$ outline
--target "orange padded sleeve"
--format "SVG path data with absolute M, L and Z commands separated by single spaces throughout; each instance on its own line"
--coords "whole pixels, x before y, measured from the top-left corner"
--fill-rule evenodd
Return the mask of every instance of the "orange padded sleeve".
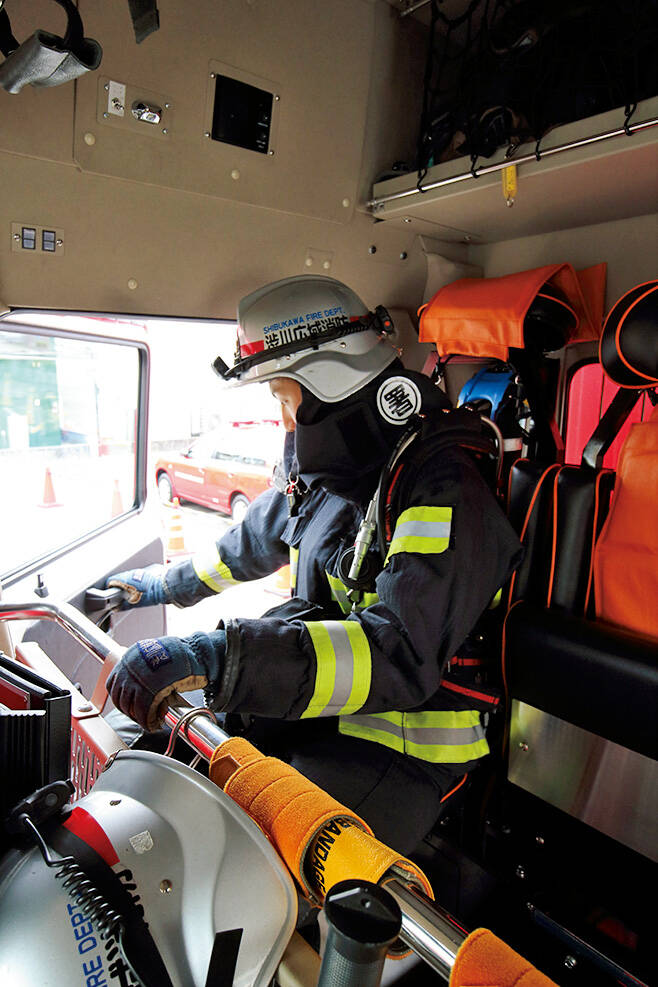
M 367 823 L 283 761 L 263 755 L 243 738 L 231 738 L 216 748 L 210 762 L 209 777 L 249 814 L 269 838 L 308 896 L 321 900 L 336 881 L 350 878 L 365 879 L 378 882 L 393 868 L 403 877 L 419 885 L 432 898 L 431 884 L 419 868 L 375 839 Z
M 313 893 L 304 872 L 305 855 L 314 837 L 323 826 L 337 817 L 345 818 L 352 825 L 372 833 L 365 822 L 291 767 L 278 759 L 264 756 L 244 738 L 230 738 L 214 750 L 209 767 L 209 778 L 216 783 L 257 822 L 271 841 L 295 877 L 307 893 Z M 231 759 L 237 765 L 227 779 L 226 774 L 227 759 Z
M 658 638 L 658 512 L 658 407 L 653 410 L 650 420 L 633 425 L 622 447 L 617 468 L 617 477 L 611 508 L 595 548 L 594 557 L 594 578 L 596 614 L 599 619 L 647 636 Z
M 555 983 L 537 970 L 526 960 L 487 929 L 479 928 L 472 932 L 460 947 L 450 976 L 449 987 L 558 987 Z

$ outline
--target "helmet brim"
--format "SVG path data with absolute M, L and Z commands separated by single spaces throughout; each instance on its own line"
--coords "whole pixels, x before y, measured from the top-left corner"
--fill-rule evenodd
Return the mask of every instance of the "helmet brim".
M 364 387 L 400 355 L 387 339 L 378 337 L 375 332 L 369 331 L 350 338 L 350 351 L 338 340 L 329 345 L 325 344 L 321 350 L 310 348 L 295 359 L 293 364 L 284 356 L 254 365 L 235 377 L 234 384 L 240 386 L 248 383 L 269 381 L 277 378 L 290 378 L 303 385 L 320 400 L 331 403 L 340 401 Z

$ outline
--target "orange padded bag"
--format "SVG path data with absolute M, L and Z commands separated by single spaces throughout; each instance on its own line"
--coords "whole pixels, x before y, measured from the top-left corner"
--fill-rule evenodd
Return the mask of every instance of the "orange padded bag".
M 551 265 L 494 278 L 462 278 L 444 286 L 420 311 L 419 338 L 421 342 L 435 342 L 439 356 L 444 357 L 454 354 L 508 360 L 509 347 L 520 348 L 524 347 L 524 321 L 531 304 L 547 283 L 559 290 L 573 312 L 576 323 L 569 336 L 569 342 L 598 339 L 601 327 L 605 289 L 606 267 L 603 263 L 577 273 L 569 263 Z
M 658 638 L 658 406 L 649 420 L 633 425 L 622 447 L 618 464 L 617 477 L 611 508 L 595 549 L 594 560 L 594 577 L 596 612 L 598 618 L 646 636 Z

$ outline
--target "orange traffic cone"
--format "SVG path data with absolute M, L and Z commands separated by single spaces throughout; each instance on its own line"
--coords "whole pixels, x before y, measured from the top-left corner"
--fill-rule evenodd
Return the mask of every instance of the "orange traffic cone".
M 121 493 L 119 487 L 119 481 L 115 477 L 112 497 L 111 512 L 111 517 L 114 518 L 124 513 Z
M 290 565 L 288 564 L 280 568 L 275 574 L 274 583 L 272 589 L 272 591 L 278 595 L 285 597 L 291 597 L 291 584 L 290 580 L 291 574 Z
M 168 562 L 174 557 L 190 554 L 185 547 L 183 529 L 183 523 L 179 500 L 178 498 L 174 498 L 172 503 L 174 507 L 170 510 L 167 522 L 167 541 L 165 551 L 165 555 Z
M 45 474 L 43 500 L 38 506 L 45 508 L 52 507 L 62 506 L 56 499 L 52 477 L 50 468 L 46 467 Z

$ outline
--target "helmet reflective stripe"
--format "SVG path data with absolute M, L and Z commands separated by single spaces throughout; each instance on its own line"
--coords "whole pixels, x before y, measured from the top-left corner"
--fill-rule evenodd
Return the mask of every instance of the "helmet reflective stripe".
M 235 365 L 230 370 L 219 360 L 214 363 L 221 375 L 238 383 L 269 380 L 278 377 L 289 377 L 308 388 L 320 400 L 331 402 L 339 401 L 357 391 L 380 373 L 397 357 L 398 353 L 383 336 L 394 335 L 393 323 L 384 309 L 378 308 L 375 313 L 369 313 L 366 306 L 350 288 L 332 278 L 305 275 L 285 279 L 259 289 L 242 300 L 238 308 L 238 346 Z
M 395 750 L 434 763 L 462 763 L 482 757 L 490 752 L 478 712 L 474 710 L 455 711 L 430 711 L 413 713 L 401 712 L 391 712 L 341 717 L 339 723 L 339 733 L 376 742 Z
M 299 558 L 299 549 L 290 546 L 289 553 L 290 575 L 290 585 L 293 596 L 296 588 Z
M 352 604 L 348 596 L 348 587 L 337 577 L 331 575 L 325 570 L 333 598 L 338 604 L 343 612 L 346 614 L 350 613 L 352 609 Z M 378 602 L 379 598 L 377 593 L 372 592 L 370 593 L 363 593 L 360 600 L 357 604 L 356 610 L 361 610 Z
M 229 568 L 221 559 L 218 549 L 215 546 L 214 551 L 201 553 L 194 555 L 191 561 L 195 572 L 199 579 L 213 591 L 218 593 L 240 581 L 233 577 Z
M 398 518 L 391 543 L 385 561 L 385 565 L 393 554 L 409 552 L 424 554 L 440 554 L 449 548 L 452 519 L 452 508 L 424 506 L 406 509 Z
M 306 718 L 351 713 L 361 708 L 368 698 L 371 683 L 372 663 L 369 642 L 359 622 L 349 621 L 336 621 L 304 622 L 316 653 L 316 681 L 313 695 L 307 708 L 300 718 Z

